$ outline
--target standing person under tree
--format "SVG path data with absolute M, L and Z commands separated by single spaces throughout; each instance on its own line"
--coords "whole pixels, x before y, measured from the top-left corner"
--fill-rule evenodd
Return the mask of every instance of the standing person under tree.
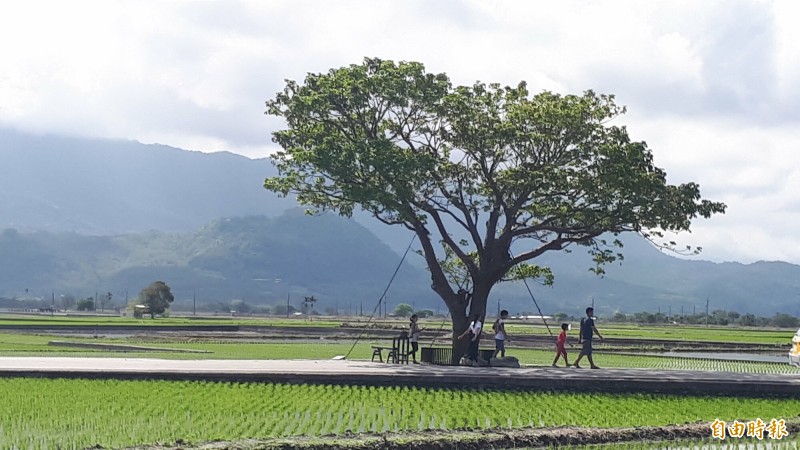
M 593 334 L 595 334 L 602 340 L 603 338 L 594 324 L 593 309 L 592 307 L 588 307 L 585 312 L 587 317 L 581 318 L 580 326 L 579 343 L 583 345 L 579 356 L 575 362 L 573 367 L 580 368 L 579 363 L 584 356 L 586 355 L 592 369 L 599 369 L 599 367 L 594 364 L 592 356 L 592 344 Z
M 502 310 L 498 319 L 494 323 L 492 327 L 495 333 L 494 339 L 495 339 L 496 348 L 492 358 L 496 358 L 500 354 L 502 358 L 505 358 L 505 343 L 508 339 L 508 335 L 505 326 L 505 321 L 508 317 L 508 310 Z
M 416 359 L 416 354 L 419 348 L 418 344 L 420 335 L 421 329 L 418 324 L 418 314 L 414 314 L 410 317 L 409 334 L 409 339 L 411 347 L 411 351 L 408 353 L 411 355 L 413 364 L 418 364 L 418 361 Z
M 469 335 L 470 339 L 466 356 L 473 361 L 473 364 L 477 366 L 479 357 L 479 343 L 482 331 L 483 322 L 479 314 L 474 314 L 467 330 L 458 337 L 459 340 Z

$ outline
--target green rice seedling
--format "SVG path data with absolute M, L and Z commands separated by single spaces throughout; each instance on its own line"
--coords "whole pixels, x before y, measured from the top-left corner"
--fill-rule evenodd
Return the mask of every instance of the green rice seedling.
M 259 438 L 371 431 L 481 428 L 500 427 L 581 425 L 595 427 L 614 427 L 670 424 L 703 421 L 763 418 L 794 418 L 800 410 L 800 399 L 737 399 L 717 397 L 690 397 L 643 394 L 595 394 L 404 388 L 191 382 L 36 379 L 7 379 L 0 379 L 3 406 L 0 410 L 0 448 L 83 448 L 95 445 L 118 447 L 157 442 L 173 442 L 178 439 L 197 441 L 220 439 Z

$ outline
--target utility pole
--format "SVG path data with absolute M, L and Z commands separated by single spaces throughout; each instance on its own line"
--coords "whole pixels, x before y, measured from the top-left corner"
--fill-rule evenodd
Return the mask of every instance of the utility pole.
M 500 298 L 498 298 L 497 303 L 497 317 L 500 317 Z
M 289 312 L 290 306 L 290 291 L 287 291 L 287 302 L 286 307 L 287 305 L 286 312 L 286 318 L 290 318 L 289 317 L 290 310 Z
M 196 290 L 193 290 L 193 316 L 196 316 Z
M 709 321 L 709 297 L 707 297 L 706 304 L 706 327 L 708 327 Z

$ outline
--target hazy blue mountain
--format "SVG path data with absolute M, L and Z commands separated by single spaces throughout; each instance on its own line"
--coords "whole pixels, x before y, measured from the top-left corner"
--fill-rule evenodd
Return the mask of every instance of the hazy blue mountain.
M 354 222 L 334 215 L 307 216 L 300 210 L 292 210 L 274 219 L 262 216 L 219 219 L 193 232 L 171 233 L 154 231 L 138 234 L 101 237 L 49 232 L 21 233 L 6 229 L 0 236 L 0 296 L 58 298 L 62 295 L 72 295 L 80 298 L 110 291 L 116 300 L 133 296 L 152 281 L 162 280 L 171 286 L 176 297 L 185 301 L 196 296 L 199 303 L 216 302 L 228 303 L 233 299 L 242 299 L 253 304 L 275 304 L 284 302 L 287 294 L 293 295 L 295 307 L 303 296 L 315 295 L 323 309 L 337 305 L 342 309 L 347 306 L 373 308 L 401 259 L 367 230 Z M 403 302 L 433 304 L 433 295 L 428 286 L 425 271 L 405 264 L 392 285 L 389 296 L 393 303 Z
M 201 303 L 228 303 L 235 298 L 254 304 L 280 304 L 290 294 L 296 307 L 304 296 L 315 295 L 322 310 L 332 307 L 371 310 L 396 269 L 401 257 L 360 224 L 331 214 L 309 216 L 294 208 L 275 218 L 261 216 L 218 219 L 192 232 L 156 232 L 109 236 L 91 236 L 68 233 L 35 232 L 23 233 L 8 229 L 0 233 L 0 297 L 59 297 L 64 294 L 82 297 L 111 292 L 117 300 L 134 295 L 153 280 L 164 280 L 170 285 L 184 308 L 193 296 Z M 623 264 L 609 266 L 604 277 L 589 274 L 590 258 L 578 252 L 553 254 L 537 261 L 551 266 L 556 274 L 556 285 L 551 287 L 528 283 L 546 315 L 561 311 L 577 313 L 593 300 L 600 314 L 642 311 L 691 312 L 696 305 L 703 312 L 707 296 L 713 309 L 730 309 L 762 315 L 794 311 L 800 286 L 800 267 L 786 263 L 724 264 L 680 260 L 659 252 L 643 242 L 628 238 L 636 244 L 626 246 L 627 256 Z M 413 303 L 417 308 L 443 309 L 441 301 L 431 292 L 428 273 L 408 261 L 400 270 L 388 293 L 390 309 L 399 302 Z M 507 283 L 496 287 L 489 309 L 493 313 L 497 302 L 514 313 L 536 309 L 523 283 Z M 420 258 L 411 252 L 409 258 Z
M 290 210 L 298 205 L 262 189 L 263 178 L 276 172 L 267 159 L 254 160 L 228 153 L 207 154 L 132 142 L 31 135 L 0 128 L 0 160 L 6 169 L 0 180 L 0 230 L 10 228 L 0 236 L 0 295 L 21 296 L 26 288 L 41 295 L 64 291 L 80 296 L 111 290 L 117 298 L 132 295 L 154 279 L 165 279 L 183 300 L 195 293 L 199 301 L 226 301 L 232 297 L 270 303 L 290 291 L 353 304 L 358 299 L 377 299 L 412 235 L 401 227 L 389 227 L 359 212 L 353 221 L 331 216 L 310 218 Z M 800 313 L 800 266 L 781 262 L 723 263 L 679 259 L 659 251 L 637 236 L 626 236 L 623 263 L 611 265 L 603 278 L 590 274 L 591 261 L 579 247 L 572 253 L 547 254 L 535 263 L 552 266 L 557 278 L 554 288 L 530 284 L 545 313 L 581 311 L 593 298 L 600 312 L 633 311 L 691 312 L 693 308 L 704 309 L 707 297 L 712 309 L 723 308 L 766 315 L 780 312 Z M 434 308 L 442 304 L 429 290 L 430 281 L 419 256 L 412 254 L 389 295 L 391 303 L 406 301 Z M 523 284 L 502 284 L 495 289 L 490 312 L 498 301 L 513 312 L 536 310 Z
M 188 231 L 219 217 L 262 214 L 274 216 L 294 205 L 288 200 L 282 201 L 262 187 L 263 179 L 275 170 L 266 159 L 256 160 L 225 152 L 206 154 L 157 145 L 145 145 L 137 142 L 82 139 L 47 135 L 37 136 L 0 128 L 0 160 L 5 169 L 0 181 L 0 227 L 22 230 L 72 231 L 87 234 L 103 235 L 151 230 Z
M 710 309 L 726 309 L 768 316 L 778 312 L 800 314 L 800 266 L 783 262 L 760 261 L 749 265 L 734 262 L 716 263 L 699 260 L 680 259 L 656 249 L 642 238 L 632 235 L 624 238 L 625 260 L 619 264 L 608 265 L 605 276 L 598 277 L 586 272 L 591 265 L 588 257 L 576 251 L 572 254 L 550 254 L 539 260 L 540 264 L 550 265 L 556 274 L 556 284 L 551 288 L 539 287 L 543 299 L 555 309 L 577 302 L 587 306 L 594 297 L 596 307 L 606 313 L 644 311 L 678 314 L 682 311 L 688 314 L 696 307 L 698 313 L 705 310 L 705 303 L 708 298 Z

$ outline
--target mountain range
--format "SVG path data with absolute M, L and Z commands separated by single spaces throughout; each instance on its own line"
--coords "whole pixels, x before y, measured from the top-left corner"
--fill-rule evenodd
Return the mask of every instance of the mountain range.
M 198 303 L 225 303 L 238 298 L 254 304 L 273 304 L 312 295 L 319 299 L 319 309 L 372 308 L 389 281 L 412 235 L 405 229 L 387 226 L 360 214 L 350 220 L 331 214 L 306 216 L 293 200 L 278 197 L 262 188 L 264 178 L 276 173 L 269 161 L 223 152 L 209 154 L 129 141 L 114 141 L 31 134 L 0 128 L 0 160 L 6 169 L 0 180 L 0 260 L 0 297 L 58 297 L 62 295 L 89 296 L 97 292 L 111 292 L 116 299 L 132 296 L 150 282 L 160 278 L 172 287 L 180 304 L 195 298 Z M 600 313 L 651 311 L 678 313 L 710 308 L 769 315 L 779 312 L 800 313 L 800 266 L 783 262 L 721 263 L 678 258 L 661 252 L 637 236 L 625 236 L 624 262 L 609 266 L 601 278 L 590 273 L 591 260 L 582 252 L 547 254 L 534 263 L 551 266 L 557 278 L 553 288 L 530 283 L 533 295 L 545 314 L 558 312 L 578 313 L 592 301 Z M 429 288 L 430 281 L 420 257 L 412 252 L 388 291 L 389 305 L 404 302 L 435 310 L 444 307 Z M 514 312 L 537 310 L 525 286 L 518 282 L 497 285 L 491 301 Z

